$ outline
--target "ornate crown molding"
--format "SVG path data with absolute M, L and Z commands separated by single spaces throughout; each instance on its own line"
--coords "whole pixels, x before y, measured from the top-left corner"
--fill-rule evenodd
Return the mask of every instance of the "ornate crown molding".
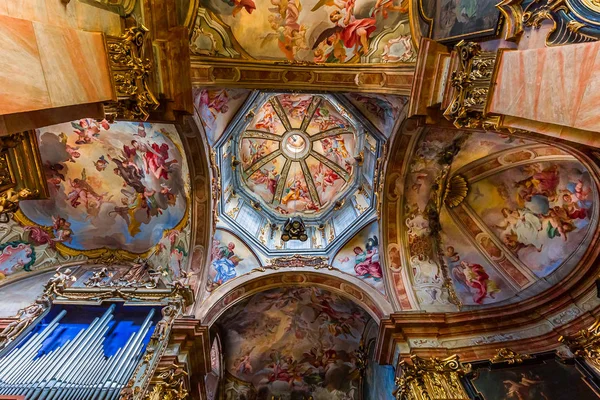
M 259 267 L 252 270 L 252 272 L 264 272 L 267 270 L 276 270 L 288 268 L 312 268 L 316 270 L 322 269 L 335 270 L 338 269 L 328 264 L 328 258 L 323 256 L 305 256 L 296 254 L 292 256 L 280 257 L 268 260 L 269 264 L 263 267 Z
M 146 37 L 149 31 L 143 26 L 129 28 L 121 37 L 107 36 L 105 40 L 108 54 L 109 64 L 112 75 L 117 101 L 105 104 L 107 119 L 147 120 L 149 113 L 158 107 L 159 103 L 149 88 L 149 81 L 153 66 L 152 62 L 145 54 Z

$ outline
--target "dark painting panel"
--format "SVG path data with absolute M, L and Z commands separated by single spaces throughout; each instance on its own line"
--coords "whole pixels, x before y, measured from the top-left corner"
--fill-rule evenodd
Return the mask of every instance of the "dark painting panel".
M 495 34 L 500 22 L 500 12 L 495 6 L 498 0 L 438 0 L 437 2 L 433 33 L 434 39 L 441 40 L 446 42 L 455 41 L 462 39 L 490 36 Z
M 482 395 L 485 400 L 506 400 L 510 399 L 521 400 L 595 400 L 599 398 L 586 382 L 584 378 L 575 365 L 564 364 L 553 359 L 537 364 L 523 365 L 498 369 L 480 368 L 477 372 L 472 382 L 476 390 Z

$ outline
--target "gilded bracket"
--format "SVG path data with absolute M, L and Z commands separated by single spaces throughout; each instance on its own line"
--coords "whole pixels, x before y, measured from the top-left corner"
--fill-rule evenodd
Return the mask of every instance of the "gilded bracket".
M 518 353 L 510 349 L 506 348 L 497 349 L 497 354 L 493 358 L 489 359 L 492 364 L 502 363 L 515 364 L 519 364 L 526 360 L 534 358 L 531 355 Z
M 500 121 L 500 117 L 487 117 L 486 112 L 487 100 L 491 90 L 497 56 L 496 52 L 483 51 L 478 43 L 460 41 L 455 48 L 458 54 L 459 64 L 459 69 L 452 72 L 451 81 L 455 94 L 452 101 L 444 113 L 445 117 L 454 123 L 457 128 L 490 129 L 497 129 Z
M 159 103 L 149 88 L 149 81 L 153 66 L 152 62 L 145 54 L 145 44 L 148 30 L 143 26 L 129 28 L 122 37 L 106 36 L 106 44 L 110 68 L 112 75 L 117 101 L 105 104 L 107 119 L 145 120 L 149 118 L 149 113 L 158 107 Z
M 568 346 L 571 352 L 575 355 L 583 358 L 595 368 L 600 371 L 600 319 L 597 319 L 595 323 L 588 328 L 584 329 L 573 335 L 567 336 L 561 336 L 559 339 L 560 342 Z

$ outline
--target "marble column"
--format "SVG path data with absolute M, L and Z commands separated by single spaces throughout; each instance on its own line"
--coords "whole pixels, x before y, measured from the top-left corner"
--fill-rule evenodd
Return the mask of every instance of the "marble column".
M 73 118 L 65 107 L 76 106 L 84 106 L 85 110 L 97 115 L 99 109 L 92 105 L 116 99 L 115 91 L 112 84 L 103 34 L 99 32 L 87 32 L 82 30 L 0 15 L 0 47 L 3 51 L 0 60 L 0 134 L 8 134 L 35 127 L 36 121 L 42 123 L 53 122 L 51 115 L 45 115 L 38 111 L 51 109 L 64 114 L 66 118 Z M 77 110 L 78 114 L 83 110 Z
M 502 53 L 497 62 L 497 71 L 492 94 L 488 100 L 488 113 L 504 116 L 502 126 L 527 130 L 593 146 L 600 147 L 600 123 L 600 48 L 600 42 L 592 42 L 526 50 L 506 51 Z

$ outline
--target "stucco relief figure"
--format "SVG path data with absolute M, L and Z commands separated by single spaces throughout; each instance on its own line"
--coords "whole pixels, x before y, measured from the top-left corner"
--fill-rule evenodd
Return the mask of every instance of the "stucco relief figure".
M 19 310 L 15 317 L 18 319 L 8 324 L 0 333 L 0 350 L 13 340 L 30 325 L 32 324 L 34 320 L 40 316 L 44 312 L 47 307 L 47 303 L 43 300 L 39 300 L 35 303 L 20 310 Z

